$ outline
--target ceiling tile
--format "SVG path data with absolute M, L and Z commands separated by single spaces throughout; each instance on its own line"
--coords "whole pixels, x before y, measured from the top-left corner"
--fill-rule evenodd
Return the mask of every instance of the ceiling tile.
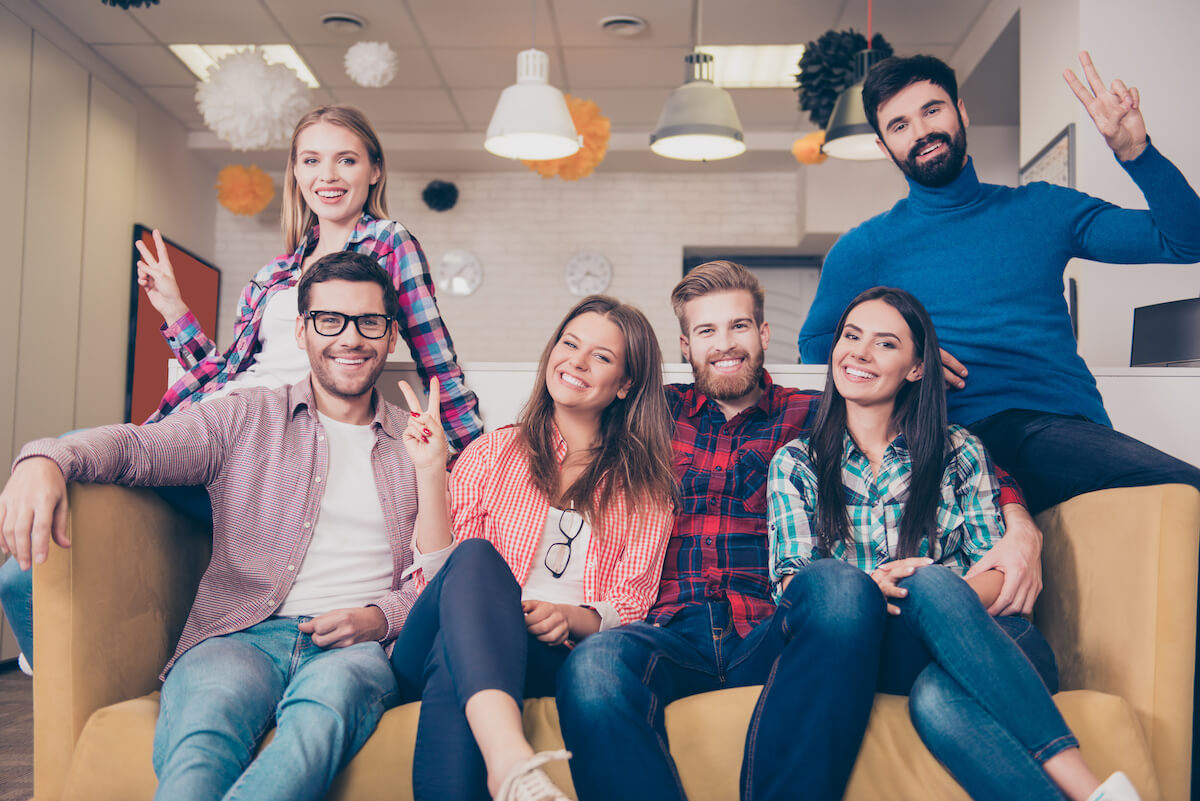
M 598 89 L 581 93 L 582 97 L 596 102 L 602 113 L 610 119 L 613 131 L 643 131 L 648 135 L 656 126 L 664 104 L 671 90 L 667 89 Z
M 873 31 L 881 33 L 888 42 L 894 45 L 905 43 L 932 43 L 955 44 L 960 43 L 989 0 L 921 0 L 919 5 L 912 3 L 878 3 L 873 6 Z M 863 0 L 851 0 L 846 4 L 837 29 L 852 28 L 865 34 L 867 27 L 867 3 Z M 908 52 L 908 48 L 896 48 Z
M 158 44 L 151 45 L 96 45 L 95 50 L 134 83 L 143 86 L 171 86 L 188 87 L 192 92 L 197 79 L 167 48 Z
M 654 87 L 671 88 L 685 82 L 685 67 L 684 58 L 691 50 L 686 47 L 669 48 L 569 48 L 565 50 L 566 72 L 572 90 L 592 87 L 617 88 L 626 87 Z
M 762 89 L 729 89 L 744 130 L 794 130 L 807 125 L 807 114 L 799 111 L 796 92 L 786 88 Z
M 449 86 L 453 88 L 503 88 L 516 82 L 517 58 L 521 46 L 502 48 L 437 48 L 433 50 L 433 58 Z M 548 52 L 550 62 L 549 81 L 551 85 L 563 87 L 564 72 L 557 48 Z
M 338 102 L 355 106 L 364 112 L 378 129 L 391 131 L 424 130 L 421 126 L 427 123 L 457 123 L 462 122 L 448 93 L 439 89 L 390 89 L 340 88 L 332 91 Z
M 310 45 L 300 47 L 299 52 L 322 85 L 332 87 L 355 87 L 356 85 L 345 72 L 344 59 L 347 47 L 341 46 Z M 425 87 L 441 87 L 442 83 L 431 59 L 423 48 L 394 48 L 398 62 L 397 75 L 387 87 L 394 88 Z
M 838 11 L 844 6 L 860 13 L 865 27 L 866 0 L 850 0 L 846 3 L 823 0 L 756 0 L 750 5 L 741 0 L 724 0 L 724 2 L 704 2 L 702 9 L 702 44 L 796 44 L 814 40 L 837 23 Z M 904 3 L 904 7 L 911 8 L 911 3 Z
M 402 46 L 419 44 L 420 40 L 402 3 L 392 0 L 262 0 L 265 6 L 295 43 L 349 46 L 357 41 L 386 41 L 398 50 Z M 351 13 L 366 20 L 366 27 L 354 34 L 339 34 L 326 30 L 321 23 L 322 15 L 334 11 Z
M 523 0 L 491 0 L 485 3 L 474 0 L 406 0 L 414 21 L 429 47 L 483 47 L 506 46 L 520 49 L 529 47 L 534 38 L 531 5 Z M 549 24 L 550 20 L 544 0 L 536 0 L 537 15 L 536 28 L 536 44 L 540 49 L 548 50 L 556 45 Z
M 78 37 L 87 43 L 151 43 L 153 39 L 134 19 L 136 12 L 129 12 L 118 8 L 106 6 L 98 2 L 81 2 L 77 0 L 38 0 L 40 4 Z
M 196 104 L 194 88 L 158 87 L 146 87 L 145 91 L 160 105 L 188 128 L 196 130 L 205 130 L 206 126 Z
M 471 130 L 483 131 L 489 123 L 497 103 L 500 94 L 499 90 L 492 88 L 484 89 L 453 89 L 454 100 Z
M 597 0 L 593 2 L 580 2 L 576 0 L 552 0 L 557 29 L 563 46 L 612 47 L 692 47 L 692 0 L 657 0 L 652 3 L 630 3 L 623 0 Z M 606 33 L 599 27 L 599 21 L 605 17 L 630 14 L 641 17 L 648 22 L 647 29 L 639 35 L 627 38 Z
M 234 44 L 264 44 L 287 43 L 286 35 L 257 0 L 205 0 L 201 2 L 182 2 L 174 1 L 141 9 L 137 11 L 139 19 L 162 43 Z

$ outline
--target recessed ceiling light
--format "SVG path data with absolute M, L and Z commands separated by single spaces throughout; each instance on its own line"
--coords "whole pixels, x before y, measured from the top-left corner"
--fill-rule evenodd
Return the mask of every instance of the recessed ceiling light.
M 311 88 L 319 88 L 320 84 L 296 51 L 289 45 L 275 44 L 271 45 L 169 44 L 169 48 L 188 68 L 200 80 L 207 81 L 209 69 L 221 58 L 230 53 L 249 49 L 261 52 L 269 64 L 282 64 L 293 70 L 300 79 Z
M 367 22 L 363 17 L 347 12 L 331 12 L 323 15 L 321 19 L 323 27 L 330 32 L 343 35 L 357 33 L 367 26 Z
M 774 88 L 795 86 L 799 60 L 804 50 L 804 44 L 785 45 L 702 45 L 697 50 L 712 54 L 715 60 L 713 81 L 715 85 L 726 88 Z
M 632 37 L 643 33 L 648 27 L 647 21 L 643 18 L 632 15 L 616 15 L 602 18 L 599 22 L 599 26 L 605 33 L 619 37 Z

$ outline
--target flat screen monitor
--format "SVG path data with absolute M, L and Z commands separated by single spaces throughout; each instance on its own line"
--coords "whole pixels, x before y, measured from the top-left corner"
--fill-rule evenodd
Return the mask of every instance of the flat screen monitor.
M 1193 298 L 1135 308 L 1130 366 L 1200 366 L 1200 298 Z

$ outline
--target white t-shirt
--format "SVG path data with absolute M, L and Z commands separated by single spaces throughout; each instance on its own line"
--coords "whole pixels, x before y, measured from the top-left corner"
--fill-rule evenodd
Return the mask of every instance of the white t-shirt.
M 296 345 L 295 326 L 298 315 L 298 287 L 293 286 L 274 292 L 267 301 L 258 334 L 260 348 L 250 366 L 218 390 L 205 396 L 205 400 L 224 396 L 238 390 L 259 386 L 273 389 L 286 385 L 298 383 L 309 373 L 310 365 L 306 351 L 302 350 Z
M 535 550 L 530 572 L 522 591 L 522 600 L 538 600 L 571 605 L 583 605 L 585 598 L 585 570 L 591 534 L 590 526 L 578 512 L 550 507 L 542 535 Z M 566 535 L 575 535 L 570 547 L 570 557 L 561 576 L 556 578 L 546 565 L 547 555 L 552 547 L 559 552 L 564 551 L 568 539 Z
M 282 616 L 318 615 L 335 609 L 363 607 L 379 599 L 392 589 L 393 560 L 371 461 L 376 436 L 372 425 L 357 426 L 337 421 L 318 413 L 328 443 L 329 463 L 327 482 L 312 537 L 291 590 L 275 614 Z

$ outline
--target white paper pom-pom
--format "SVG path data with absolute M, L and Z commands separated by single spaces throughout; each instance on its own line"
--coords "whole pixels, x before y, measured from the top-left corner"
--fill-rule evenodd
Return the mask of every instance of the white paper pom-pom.
M 292 70 L 281 64 L 268 64 L 260 51 L 245 50 L 224 56 L 209 70 L 208 81 L 197 84 L 196 101 L 205 122 L 216 135 L 237 150 L 254 150 L 288 146 L 294 125 L 312 105 L 307 87 Z
M 359 42 L 350 47 L 345 54 L 344 63 L 346 73 L 355 83 L 363 87 L 374 88 L 385 86 L 395 78 L 398 67 L 397 55 L 386 42 Z

